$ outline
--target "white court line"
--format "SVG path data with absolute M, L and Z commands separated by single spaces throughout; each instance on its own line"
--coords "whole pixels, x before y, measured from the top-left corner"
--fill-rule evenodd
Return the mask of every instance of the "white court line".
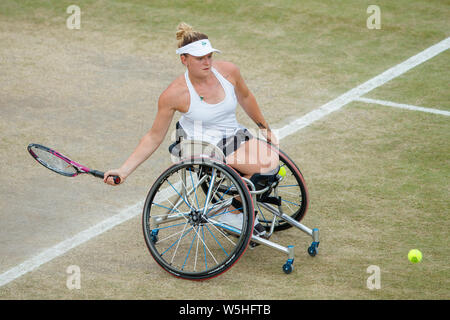
M 432 58 L 450 47 L 450 37 L 449 37 L 386 71 L 355 88 L 350 90 L 337 98 L 314 110 L 276 131 L 280 139 L 294 133 L 333 112 L 338 110 L 350 102 L 356 99 L 424 62 Z M 115 215 L 72 237 L 56 245 L 12 268 L 0 275 L 0 287 L 10 282 L 52 260 L 66 253 L 77 246 L 84 243 L 97 236 L 130 219 L 140 214 L 143 202 L 138 202 Z
M 52 260 L 55 258 L 64 254 L 70 250 L 82 244 L 92 238 L 103 233 L 137 215 L 136 212 L 141 212 L 144 201 L 142 201 L 123 210 L 119 213 L 81 232 L 70 238 L 65 240 L 20 264 L 12 268 L 0 275 L 0 287 L 29 272 L 37 268 L 43 264 Z
M 417 54 L 401 63 L 387 70 L 379 75 L 348 91 L 335 99 L 312 111 L 302 117 L 295 120 L 289 124 L 278 130 L 278 135 L 280 139 L 292 134 L 318 120 L 331 113 L 340 109 L 347 104 L 359 98 L 374 89 L 397 77 L 448 49 L 450 46 L 450 37 L 449 37 Z
M 86 242 L 92 238 L 105 232 L 127 221 L 141 213 L 144 205 L 144 201 L 139 201 L 139 202 L 122 210 L 117 214 L 81 232 L 70 238 L 65 240 L 20 264 L 12 268 L 0 275 L 0 287 L 29 272 L 37 268 L 43 264 L 52 260 L 55 258 L 64 254 L 70 250 Z M 175 191 L 171 188 L 167 188 L 157 195 L 154 201 L 162 202 L 173 195 Z M 181 182 L 175 183 L 174 187 L 177 188 Z
M 428 108 L 411 105 L 405 104 L 401 104 L 389 101 L 373 99 L 361 97 L 362 98 L 355 99 L 355 101 L 365 102 L 366 103 L 375 104 L 392 107 L 410 110 L 430 113 L 443 115 L 448 116 L 450 116 L 450 112 L 448 111 L 431 108 Z

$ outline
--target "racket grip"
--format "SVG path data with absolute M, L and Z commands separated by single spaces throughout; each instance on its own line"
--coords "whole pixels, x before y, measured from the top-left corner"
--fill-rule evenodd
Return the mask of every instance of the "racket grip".
M 90 173 L 96 177 L 104 179 L 104 172 L 99 171 L 95 170 L 91 170 Z M 119 176 L 115 175 L 113 177 L 112 175 L 115 184 L 120 184 L 121 180 L 121 178 Z

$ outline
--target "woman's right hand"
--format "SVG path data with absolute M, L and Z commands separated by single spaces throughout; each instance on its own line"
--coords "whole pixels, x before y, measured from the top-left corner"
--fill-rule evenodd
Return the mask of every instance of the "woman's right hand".
M 120 185 L 120 184 L 124 183 L 126 179 L 126 175 L 119 169 L 114 169 L 112 170 L 106 171 L 104 175 L 104 180 L 103 178 L 104 183 L 114 186 Z M 114 181 L 113 176 L 119 176 L 120 180 L 120 181 L 117 185 Z

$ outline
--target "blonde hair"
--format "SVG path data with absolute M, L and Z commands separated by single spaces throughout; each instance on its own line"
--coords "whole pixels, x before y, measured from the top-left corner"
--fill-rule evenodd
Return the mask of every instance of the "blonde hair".
M 182 22 L 177 26 L 176 38 L 178 41 L 178 48 L 182 47 L 190 43 L 200 40 L 204 39 L 208 39 L 208 35 L 195 31 L 194 31 L 193 27 L 184 22 Z

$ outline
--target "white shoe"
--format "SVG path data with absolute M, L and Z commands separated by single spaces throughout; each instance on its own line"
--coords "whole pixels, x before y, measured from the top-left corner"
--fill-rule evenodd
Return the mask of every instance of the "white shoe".
M 221 214 L 218 220 L 221 223 L 226 224 L 240 230 L 242 229 L 243 219 L 243 214 L 242 212 L 236 213 L 230 212 L 226 212 L 228 213 Z
M 221 223 L 226 224 L 240 230 L 242 229 L 243 219 L 243 214 L 244 213 L 240 212 L 238 214 L 231 212 L 226 212 L 228 213 L 221 214 L 218 220 Z M 259 236 L 263 236 L 267 233 L 266 232 L 265 228 L 262 226 L 257 217 L 255 217 L 254 227 L 253 234 Z

